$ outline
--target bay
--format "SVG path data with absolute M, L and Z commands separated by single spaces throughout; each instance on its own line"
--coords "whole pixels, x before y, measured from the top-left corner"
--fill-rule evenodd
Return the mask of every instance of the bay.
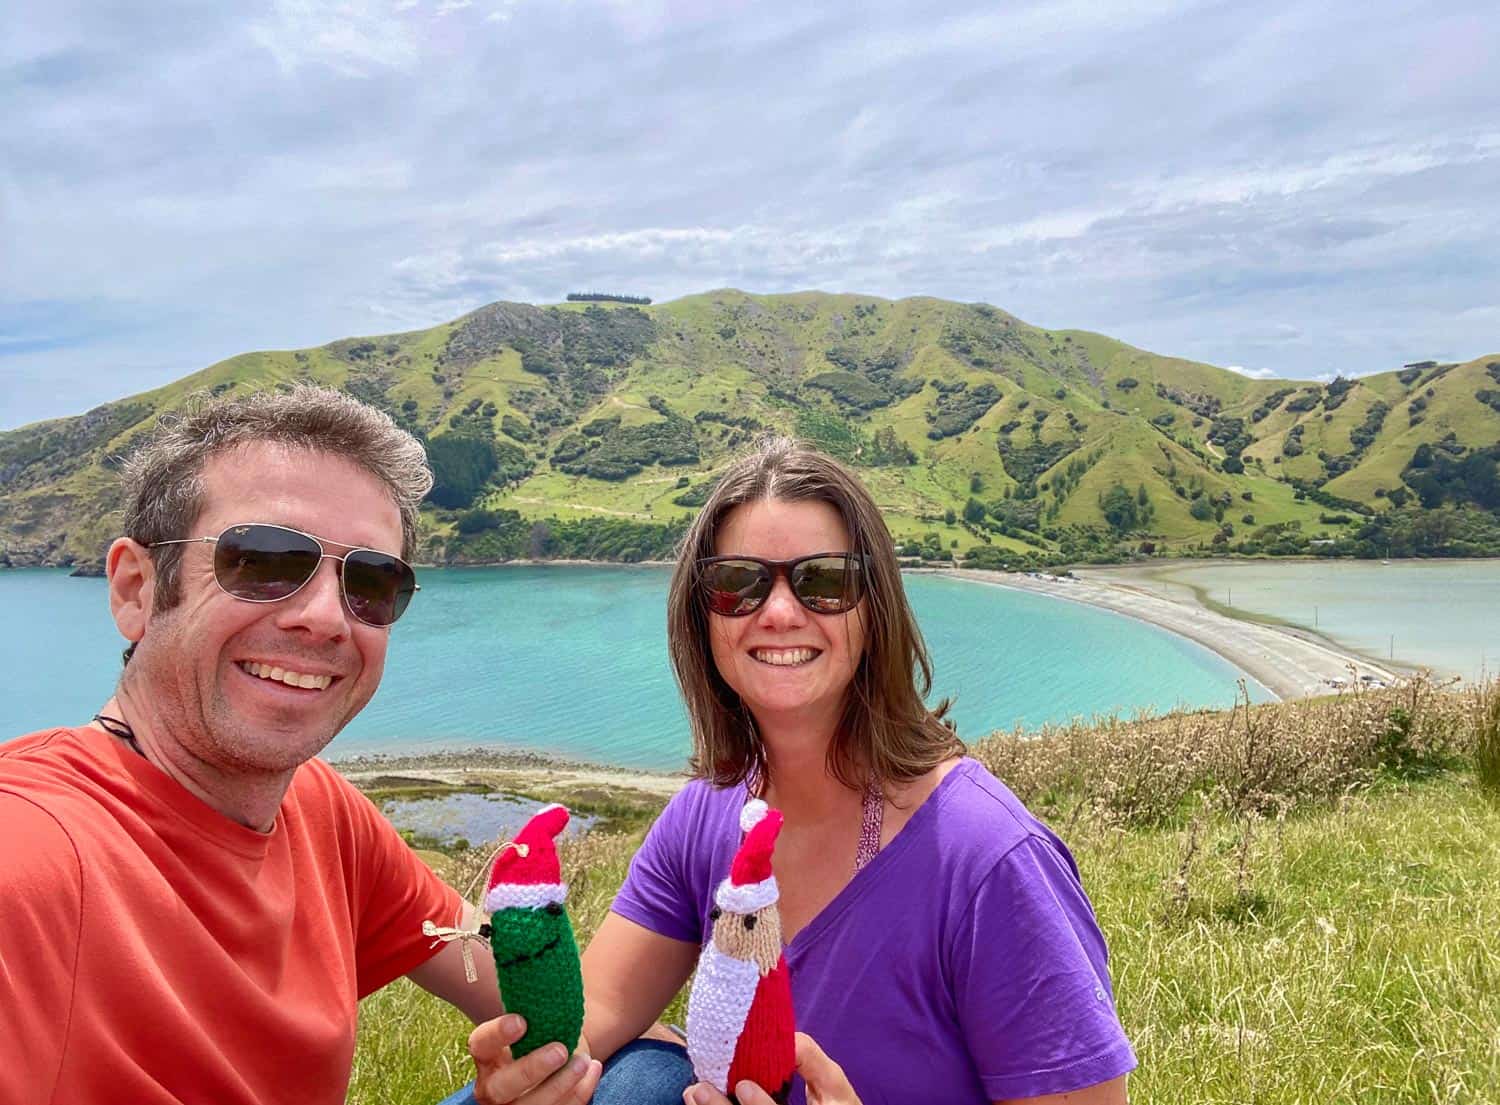
M 1428 669 L 1440 676 L 1459 676 L 1469 681 L 1494 675 L 1500 664 L 1500 559 L 1477 560 L 1317 561 L 1242 561 L 1180 562 L 1148 570 L 1154 584 L 1192 588 L 1199 596 L 1237 611 L 1312 629 L 1345 648 L 1371 657 Z
M 406 752 L 484 746 L 535 750 L 632 767 L 675 769 L 684 764 L 689 731 L 666 657 L 664 608 L 669 572 L 664 568 L 544 566 L 483 569 L 428 569 L 421 572 L 422 591 L 393 633 L 382 686 L 369 705 L 326 750 L 329 757 L 374 752 Z M 907 575 L 904 582 L 934 659 L 933 701 L 949 695 L 960 734 L 971 739 L 992 731 L 1108 712 L 1229 705 L 1237 694 L 1238 669 L 1196 644 L 1131 619 L 1062 600 L 938 576 Z M 15 735 L 48 725 L 85 722 L 108 695 L 120 669 L 120 642 L 109 616 L 104 582 L 47 570 L 0 571 L 0 605 L 13 627 L 0 641 L 7 693 L 0 697 L 0 734 Z M 1270 697 L 1251 683 L 1254 700 Z

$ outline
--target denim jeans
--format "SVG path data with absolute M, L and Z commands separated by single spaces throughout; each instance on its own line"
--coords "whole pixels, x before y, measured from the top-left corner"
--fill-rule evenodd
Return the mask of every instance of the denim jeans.
M 695 1081 L 685 1048 L 680 1045 L 653 1039 L 638 1039 L 620 1049 L 605 1063 L 602 1077 L 592 1099 L 593 1105 L 681 1105 L 683 1091 Z M 475 1105 L 473 1083 L 442 1101 L 438 1105 Z

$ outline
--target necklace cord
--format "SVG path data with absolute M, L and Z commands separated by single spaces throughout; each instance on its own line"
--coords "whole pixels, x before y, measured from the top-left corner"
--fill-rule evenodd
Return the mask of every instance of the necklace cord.
M 869 780 L 862 797 L 862 813 L 861 824 L 854 862 L 854 870 L 856 874 L 871 862 L 881 849 L 884 808 L 884 792 L 878 781 L 873 777 Z M 753 774 L 747 781 L 747 792 L 753 797 L 765 798 L 766 780 L 758 774 Z
M 125 720 L 102 714 L 95 714 L 91 720 L 98 723 L 108 734 L 127 743 L 131 749 L 140 755 L 145 756 L 131 727 Z

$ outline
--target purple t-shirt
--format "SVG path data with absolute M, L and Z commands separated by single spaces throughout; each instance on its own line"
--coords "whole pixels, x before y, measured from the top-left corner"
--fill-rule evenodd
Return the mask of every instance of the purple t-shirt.
M 1135 1058 L 1113 1008 L 1105 944 L 1067 848 L 977 761 L 967 758 L 954 767 L 894 839 L 786 947 L 797 1023 L 843 1068 L 864 1103 L 972 1103 L 1071 1091 L 1109 1080 L 1134 1069 Z M 747 797 L 743 786 L 721 789 L 696 780 L 674 797 L 652 827 L 612 907 L 620 915 L 666 937 L 702 945 L 708 935 L 714 887 L 727 875 L 741 839 L 737 816 Z M 805 1100 L 799 1080 L 791 1099 L 798 1105 Z

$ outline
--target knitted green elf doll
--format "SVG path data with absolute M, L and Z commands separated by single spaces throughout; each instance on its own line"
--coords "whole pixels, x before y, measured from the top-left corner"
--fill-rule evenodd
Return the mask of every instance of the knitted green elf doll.
M 501 850 L 491 867 L 483 908 L 491 914 L 488 934 L 496 965 L 502 999 L 508 1011 L 522 1015 L 527 1023 L 526 1034 L 510 1048 L 516 1059 L 555 1040 L 564 1044 L 571 1053 L 579 1042 L 584 1012 L 580 959 L 575 937 L 565 906 L 566 886 L 562 883 L 555 839 L 568 824 L 569 814 L 565 807 L 553 804 L 538 811 L 519 832 L 512 843 Z

